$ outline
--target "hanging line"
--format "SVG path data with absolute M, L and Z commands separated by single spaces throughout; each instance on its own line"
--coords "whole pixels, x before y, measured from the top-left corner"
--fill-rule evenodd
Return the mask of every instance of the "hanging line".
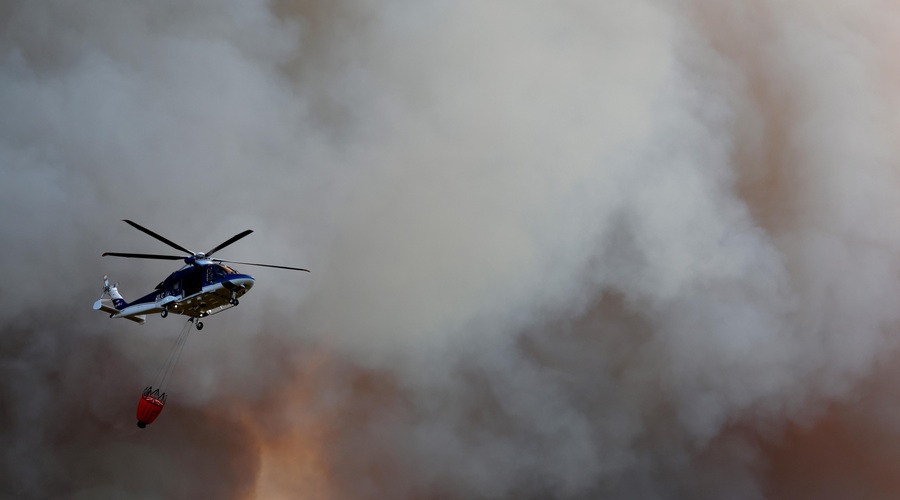
M 164 391 L 171 374 L 179 359 L 193 326 L 194 318 L 189 318 L 186 322 L 170 353 L 166 362 L 155 379 L 159 381 L 157 387 L 160 391 Z

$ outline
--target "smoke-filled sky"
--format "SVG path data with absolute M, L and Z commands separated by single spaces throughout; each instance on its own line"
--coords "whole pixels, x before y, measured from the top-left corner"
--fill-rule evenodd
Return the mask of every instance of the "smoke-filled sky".
M 0 252 L 6 267 L 0 321 L 0 497 L 9 498 L 461 499 L 480 498 L 896 498 L 900 493 L 900 361 L 900 61 L 900 5 L 886 0 L 619 0 L 593 1 L 292 0 L 14 1 L 0 3 Z M 145 431 L 135 428 L 135 408 L 142 387 L 155 383 L 184 319 L 151 317 L 143 327 L 91 311 L 107 273 L 128 300 L 144 294 L 176 267 L 169 262 L 100 258 L 103 251 L 168 253 L 163 245 L 119 221 L 129 218 L 200 252 L 249 227 L 256 233 L 217 254 L 220 258 L 309 267 L 312 275 L 246 267 L 258 283 L 237 309 L 206 319 L 204 331 L 192 333 L 171 381 L 166 411 Z

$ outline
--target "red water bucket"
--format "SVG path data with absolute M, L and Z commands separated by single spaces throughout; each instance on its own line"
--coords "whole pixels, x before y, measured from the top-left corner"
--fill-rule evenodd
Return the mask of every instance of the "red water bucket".
M 154 391 L 151 387 L 147 387 L 143 392 L 139 400 L 136 415 L 138 420 L 137 425 L 140 428 L 144 428 L 155 420 L 161 412 L 165 404 L 166 398 L 165 392 L 161 396 L 158 389 Z

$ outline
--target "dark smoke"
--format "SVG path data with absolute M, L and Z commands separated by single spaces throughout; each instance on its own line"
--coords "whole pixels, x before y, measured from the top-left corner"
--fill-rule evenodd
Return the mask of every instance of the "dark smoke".
M 876 0 L 805 1 L 407 2 L 402 1 L 6 2 L 0 6 L 0 247 L 7 269 L 0 320 L 0 440 L 3 444 L 0 496 L 18 498 L 690 498 L 896 497 L 897 399 L 891 390 L 896 371 L 900 257 L 897 94 L 900 9 Z M 151 318 L 145 326 L 111 320 L 89 309 L 107 272 L 129 299 L 145 292 L 175 267 L 163 262 L 102 259 L 102 251 L 166 252 L 164 246 L 118 221 L 131 218 L 193 249 L 204 250 L 249 227 L 257 233 L 222 252 L 221 258 L 311 267 L 310 276 L 255 269 L 258 284 L 237 309 L 209 319 L 205 330 L 191 335 L 169 390 L 169 403 L 157 422 L 141 432 L 133 425 L 137 397 L 159 372 L 181 326 L 179 318 Z

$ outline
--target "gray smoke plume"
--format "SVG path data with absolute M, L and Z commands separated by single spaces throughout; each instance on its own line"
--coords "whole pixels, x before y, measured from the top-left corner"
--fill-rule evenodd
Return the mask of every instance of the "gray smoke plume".
M 900 28 L 899 9 L 874 0 L 792 1 L 420 2 L 387 1 L 97 2 L 11 2 L 0 5 L 0 247 L 7 269 L 0 319 L 0 441 L 4 442 L 0 495 L 17 498 L 664 498 L 895 497 L 900 490 L 887 463 L 896 463 L 898 401 L 888 382 L 896 372 L 900 256 L 897 92 L 900 68 L 892 54 Z M 166 247 L 118 221 L 133 219 L 200 252 L 249 227 L 255 234 L 221 252 L 220 258 L 311 267 L 311 276 L 247 267 L 258 283 L 237 309 L 208 319 L 206 329 L 191 336 L 169 388 L 169 403 L 157 422 L 141 432 L 133 424 L 139 390 L 154 381 L 182 325 L 180 318 L 150 318 L 145 326 L 111 320 L 89 309 L 107 273 L 132 300 L 175 269 L 171 263 L 100 258 L 102 251 L 165 253 Z

